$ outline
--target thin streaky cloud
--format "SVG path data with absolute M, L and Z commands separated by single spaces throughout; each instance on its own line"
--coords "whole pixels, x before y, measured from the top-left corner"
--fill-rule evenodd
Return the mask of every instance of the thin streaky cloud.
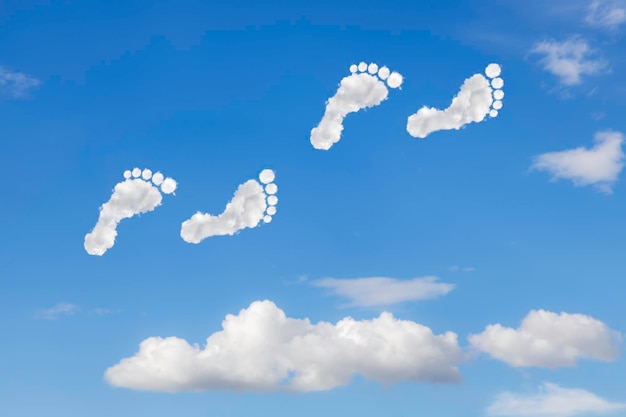
M 494 402 L 487 409 L 487 415 L 495 417 L 564 417 L 609 415 L 626 409 L 626 403 L 611 402 L 583 389 L 577 388 L 563 388 L 556 384 L 545 382 L 539 388 L 538 393 L 528 394 L 520 394 L 508 392 L 499 393 Z
M 457 265 L 453 265 L 449 267 L 450 271 L 455 272 L 471 272 L 475 271 L 475 268 L 471 266 L 467 266 L 463 267 Z
M 35 314 L 35 319 L 48 320 L 56 320 L 63 316 L 69 316 L 73 315 L 80 310 L 80 307 L 74 304 L 62 302 L 50 308 L 38 310 Z
M 375 277 L 348 279 L 327 278 L 314 281 L 310 285 L 330 290 L 331 294 L 350 299 L 350 306 L 372 307 L 377 306 L 388 306 L 405 302 L 433 299 L 445 295 L 454 289 L 454 284 L 437 282 L 439 278 L 434 276 L 429 276 L 409 279 L 400 279 L 385 277 Z

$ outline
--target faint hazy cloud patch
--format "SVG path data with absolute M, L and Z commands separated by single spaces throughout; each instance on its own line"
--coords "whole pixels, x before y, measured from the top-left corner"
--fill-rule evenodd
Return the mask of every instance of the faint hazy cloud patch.
M 61 317 L 74 315 L 76 313 L 80 310 L 79 306 L 69 303 L 59 303 L 52 307 L 47 309 L 41 309 L 36 312 L 34 317 L 37 319 L 46 320 L 56 320 Z
M 0 66 L 0 91 L 4 95 L 13 98 L 23 98 L 27 96 L 30 91 L 41 85 L 41 81 L 26 74 L 20 72 L 12 71 L 3 66 Z
M 529 394 L 519 394 L 508 392 L 500 393 L 492 404 L 487 408 L 487 415 L 491 416 L 514 417 L 571 417 L 583 415 L 588 416 L 609 414 L 626 409 L 626 403 L 611 402 L 583 389 L 571 389 L 563 388 L 555 384 L 546 382 L 541 385 L 537 393 Z
M 564 41 L 547 40 L 538 43 L 531 49 L 530 53 L 544 56 L 539 61 L 545 70 L 558 77 L 561 84 L 568 86 L 579 85 L 582 81 L 582 77 L 586 75 L 594 75 L 602 72 L 608 70 L 608 64 L 603 58 L 598 58 L 595 50 L 591 48 L 586 40 L 578 37 L 573 37 Z
M 614 31 L 626 22 L 626 0 L 593 0 L 589 5 L 585 21 L 590 25 L 607 29 Z
M 449 267 L 449 270 L 453 272 L 471 272 L 475 271 L 475 268 L 471 266 L 465 266 L 453 265 Z

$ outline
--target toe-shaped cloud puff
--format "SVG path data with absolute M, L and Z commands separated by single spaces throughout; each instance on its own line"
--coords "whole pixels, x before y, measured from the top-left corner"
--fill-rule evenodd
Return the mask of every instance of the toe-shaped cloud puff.
M 514 367 L 540 367 L 551 368 L 575 366 L 578 359 L 591 359 L 610 361 L 617 358 L 622 338 L 621 334 L 608 328 L 606 324 L 587 315 L 562 313 L 558 314 L 543 310 L 533 310 L 524 319 L 517 329 L 504 327 L 500 324 L 489 325 L 482 333 L 468 336 L 469 342 L 475 348 Z
M 624 136 L 620 132 L 612 131 L 600 131 L 595 134 L 594 139 L 595 145 L 589 149 L 583 147 L 562 151 L 545 153 L 535 157 L 531 169 L 542 170 L 551 173 L 554 179 L 569 179 L 577 186 L 594 185 L 598 190 L 608 193 L 612 193 L 612 186 L 624 166 L 624 154 L 622 147 Z
M 270 391 L 285 390 L 299 392 L 327 390 L 348 384 L 353 376 L 358 374 L 368 379 L 385 383 L 405 381 L 450 383 L 460 381 L 460 375 L 457 365 L 466 358 L 457 343 L 457 334 L 450 332 L 436 336 L 429 328 L 415 322 L 396 319 L 389 312 L 371 320 L 357 320 L 347 317 L 334 324 L 323 322 L 314 325 L 307 319 L 288 318 L 274 303 L 266 300 L 254 302 L 236 315 L 227 315 L 222 324 L 223 329 L 209 336 L 203 348 L 176 337 L 152 337 L 141 342 L 139 350 L 134 356 L 124 359 L 106 371 L 105 378 L 111 385 L 139 390 L 172 392 L 216 390 L 249 391 Z

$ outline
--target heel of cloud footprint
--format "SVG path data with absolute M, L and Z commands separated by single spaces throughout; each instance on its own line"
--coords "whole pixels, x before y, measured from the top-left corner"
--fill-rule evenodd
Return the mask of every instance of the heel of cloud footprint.
M 311 130 L 310 141 L 314 148 L 322 150 L 328 150 L 340 140 L 343 129 L 343 121 L 348 114 L 379 105 L 387 99 L 389 91 L 387 87 L 395 89 L 400 87 L 403 81 L 402 75 L 397 72 L 392 72 L 385 66 L 379 68 L 378 64 L 361 62 L 357 65 L 353 64 L 350 68 L 351 74 L 343 78 L 335 95 L 328 99 L 323 117 L 319 124 Z
M 504 82 L 500 76 L 502 68 L 497 64 L 492 63 L 486 67 L 485 72 L 486 77 L 481 74 L 476 74 L 465 80 L 458 94 L 454 97 L 450 106 L 446 110 L 441 110 L 431 107 L 424 106 L 417 112 L 409 117 L 407 123 L 407 131 L 412 137 L 423 138 L 434 132 L 444 130 L 457 130 L 472 122 L 482 122 L 488 116 L 493 118 L 498 116 L 498 112 L 503 106 L 502 101 L 504 94 L 502 89 Z
M 101 256 L 114 245 L 117 234 L 117 225 L 123 219 L 132 217 L 136 215 L 152 211 L 162 203 L 162 194 L 173 194 L 177 187 L 177 182 L 171 178 L 166 178 L 159 171 L 153 175 L 151 169 L 143 169 L 135 168 L 124 172 L 124 180 L 116 185 L 110 199 L 100 207 L 100 212 L 98 220 L 92 231 L 85 236 L 84 247 L 88 254 Z
M 230 202 L 226 206 L 222 214 L 215 216 L 205 213 L 198 212 L 189 219 L 183 222 L 181 228 L 181 237 L 185 242 L 197 244 L 209 237 L 218 236 L 233 235 L 244 228 L 256 228 L 261 222 L 270 223 L 277 210 L 278 197 L 276 195 L 278 188 L 274 182 L 275 174 L 271 169 L 264 169 L 259 176 L 260 183 L 252 178 L 239 186 Z

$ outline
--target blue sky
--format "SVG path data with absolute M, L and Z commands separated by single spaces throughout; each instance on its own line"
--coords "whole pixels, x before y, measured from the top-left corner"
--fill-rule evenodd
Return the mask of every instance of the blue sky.
M 292 2 L 56 1 L 1 1 L 0 53 L 0 175 L 5 179 L 0 214 L 3 236 L 0 240 L 0 416 L 169 416 L 328 415 L 543 416 L 626 415 L 626 368 L 619 339 L 625 328 L 624 242 L 626 194 L 622 177 L 626 98 L 624 1 L 590 0 L 509 2 L 459 1 L 316 2 L 307 6 Z M 310 320 L 310 326 L 295 324 L 310 342 L 278 344 L 275 351 L 244 351 L 221 360 L 222 374 L 185 369 L 176 359 L 170 371 L 188 382 L 179 386 L 171 375 L 162 375 L 164 389 L 154 389 L 150 372 L 164 364 L 156 361 L 107 380 L 104 373 L 137 353 L 142 340 L 172 336 L 203 347 L 228 314 L 243 317 L 243 309 L 269 322 L 279 308 L 289 318 Z M 114 246 L 101 256 L 90 256 L 82 245 L 123 173 L 136 167 L 160 171 L 178 184 L 174 195 L 163 195 L 160 207 L 119 223 Z M 220 214 L 239 186 L 268 168 L 275 171 L 279 200 L 272 222 L 192 244 L 180 238 L 181 223 L 197 212 Z M 415 139 L 407 131 L 407 118 L 424 106 L 445 110 L 465 80 L 492 63 L 501 65 L 505 96 L 498 116 Z M 345 116 L 341 140 L 325 151 L 313 148 L 310 137 L 351 65 L 362 62 L 384 65 L 404 76 L 401 88 L 390 88 L 383 103 Z M 345 367 L 351 378 L 329 387 L 292 392 L 285 381 L 264 391 L 244 382 L 241 375 L 265 375 L 264 363 L 288 362 L 291 375 L 311 366 L 314 356 L 330 378 Z M 454 332 L 458 338 L 439 362 L 422 356 L 407 339 L 428 327 L 436 335 Z M 319 343 L 320 322 L 335 324 L 348 317 L 365 326 L 361 351 L 337 335 Z M 243 320 L 237 341 L 222 341 L 226 350 L 277 336 Z M 385 311 L 411 325 L 393 337 L 375 320 Z M 372 356 L 370 335 L 391 350 L 409 348 L 401 357 Z M 458 369 L 461 380 L 433 383 L 425 374 L 438 375 L 447 364 Z M 485 331 L 495 323 L 510 329 L 512 339 Z M 562 398 L 576 398 L 572 409 L 562 409 Z

